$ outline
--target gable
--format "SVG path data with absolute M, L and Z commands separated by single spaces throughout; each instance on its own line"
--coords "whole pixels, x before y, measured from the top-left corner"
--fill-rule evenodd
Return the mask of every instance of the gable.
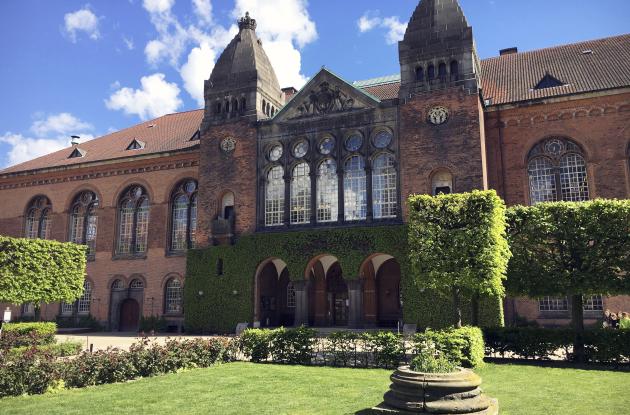
M 534 88 L 536 90 L 555 87 L 562 86 L 566 84 L 564 83 L 548 73 L 546 73 L 546 74 L 538 83 Z
M 324 68 L 303 87 L 291 100 L 273 119 L 273 121 L 312 118 L 340 113 L 346 113 L 359 110 L 378 107 L 380 100 L 357 88 Z

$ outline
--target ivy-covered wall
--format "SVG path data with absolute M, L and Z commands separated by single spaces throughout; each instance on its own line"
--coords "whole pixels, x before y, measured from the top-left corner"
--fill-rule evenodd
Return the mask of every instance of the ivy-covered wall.
M 401 281 L 403 294 L 403 312 L 405 322 L 417 324 L 421 327 L 441 328 L 451 324 L 450 299 L 444 298 L 442 307 L 436 307 L 437 297 L 431 293 L 420 291 L 410 273 L 406 225 L 391 226 L 365 227 L 337 229 L 323 229 L 282 233 L 264 233 L 242 236 L 234 246 L 219 246 L 190 251 L 188 255 L 185 289 L 185 322 L 187 330 L 193 332 L 224 333 L 233 332 L 239 322 L 252 322 L 254 302 L 254 281 L 257 267 L 268 258 L 277 258 L 286 262 L 291 280 L 304 280 L 308 261 L 322 254 L 328 254 L 338 258 L 345 280 L 359 279 L 360 267 L 368 256 L 377 253 L 387 254 L 395 257 L 401 267 Z M 481 308 L 481 325 L 490 326 L 502 325 L 501 299 L 495 301 L 483 300 Z

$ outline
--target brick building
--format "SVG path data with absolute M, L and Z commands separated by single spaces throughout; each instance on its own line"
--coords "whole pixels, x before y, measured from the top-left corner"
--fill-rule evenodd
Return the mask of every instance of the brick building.
M 456 0 L 422 0 L 412 15 L 404 38 L 399 44 L 400 74 L 350 83 L 324 68 L 300 90 L 281 88 L 256 32 L 256 21 L 248 16 L 239 21 L 240 32 L 224 50 L 205 86 L 205 109 L 169 115 L 0 171 L 0 233 L 16 237 L 45 238 L 83 243 L 90 247 L 85 294 L 77 303 L 42 305 L 43 317 L 76 319 L 89 314 L 113 330 L 134 330 L 141 316 L 164 316 L 172 326 L 182 325 L 184 309 L 182 291 L 186 276 L 186 251 L 191 248 L 233 243 L 244 235 L 269 232 L 290 234 L 301 230 L 402 224 L 407 214 L 404 200 L 412 193 L 466 192 L 475 189 L 495 188 L 508 204 L 531 204 L 543 201 L 630 198 L 630 34 L 523 53 L 508 48 L 492 59 L 478 59 L 472 30 Z M 309 260 L 303 283 L 290 278 L 282 258 L 270 258 L 251 271 L 252 299 L 250 321 L 268 325 L 301 323 L 358 327 L 393 324 L 401 318 L 400 267 L 393 256 L 376 252 L 366 257 L 358 280 L 346 279 L 336 257 L 324 253 Z M 551 325 L 568 323 L 570 304 L 566 298 L 506 299 L 507 318 L 521 317 Z M 586 299 L 586 316 L 591 322 L 605 309 L 630 309 L 630 298 L 596 296 Z M 33 313 L 32 305 L 15 306 L 16 315 Z

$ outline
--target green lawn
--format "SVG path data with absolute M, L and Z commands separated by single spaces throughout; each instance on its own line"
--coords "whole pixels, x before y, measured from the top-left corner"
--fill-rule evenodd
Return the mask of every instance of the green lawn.
M 2 399 L 0 403 L 0 414 L 128 414 L 169 414 L 190 413 L 223 415 L 228 414 L 352 414 L 378 404 L 387 388 L 390 371 L 261 365 L 235 363 L 121 384 L 109 385 L 77 390 L 67 390 L 56 394 Z M 491 396 L 499 398 L 502 415 L 630 415 L 629 389 L 630 373 L 542 368 L 526 366 L 488 365 L 478 372 L 484 377 L 485 389 Z

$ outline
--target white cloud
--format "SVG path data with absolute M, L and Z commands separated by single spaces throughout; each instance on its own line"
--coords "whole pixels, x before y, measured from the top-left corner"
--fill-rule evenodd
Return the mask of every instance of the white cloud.
M 210 0 L 192 0 L 193 8 L 201 23 L 208 25 L 212 23 L 213 18 L 212 17 L 212 5 Z
M 30 131 L 36 136 L 34 137 L 18 133 L 7 132 L 0 136 L 0 143 L 6 143 L 9 147 L 4 161 L 5 167 L 17 164 L 69 147 L 70 143 L 70 135 L 77 135 L 81 136 L 80 143 L 95 138 L 90 132 L 94 128 L 91 124 L 81 120 L 69 113 L 50 114 L 47 118 L 41 113 L 31 126 Z
M 135 47 L 134 42 L 132 38 L 128 38 L 125 36 L 122 37 L 124 43 L 128 50 L 134 50 Z
M 366 11 L 363 16 L 362 15 L 356 23 L 361 34 L 378 28 L 386 29 L 385 38 L 387 44 L 395 44 L 403 39 L 408 24 L 405 22 L 401 22 L 398 16 L 394 16 L 383 18 L 379 17 L 379 11 Z
M 66 32 L 72 42 L 77 42 L 77 32 L 84 32 L 88 35 L 90 39 L 95 40 L 99 39 L 100 35 L 98 24 L 99 22 L 97 16 L 87 7 L 74 12 L 65 14 L 64 19 Z
M 188 57 L 188 61 L 182 66 L 180 73 L 184 82 L 184 87 L 199 106 L 204 106 L 204 80 L 209 78 L 216 59 L 216 51 L 211 48 L 207 43 L 202 43 L 199 47 L 193 48 Z
M 176 83 L 170 83 L 165 80 L 165 75 L 161 73 L 156 73 L 141 78 L 141 89 L 136 89 L 124 87 L 116 91 L 105 101 L 107 108 L 114 110 L 121 110 L 128 114 L 133 114 L 138 116 L 143 120 L 156 117 L 177 111 L 183 103 L 179 97 L 180 90 Z
M 176 0 L 143 0 L 143 7 L 150 13 L 169 13 L 174 4 Z

